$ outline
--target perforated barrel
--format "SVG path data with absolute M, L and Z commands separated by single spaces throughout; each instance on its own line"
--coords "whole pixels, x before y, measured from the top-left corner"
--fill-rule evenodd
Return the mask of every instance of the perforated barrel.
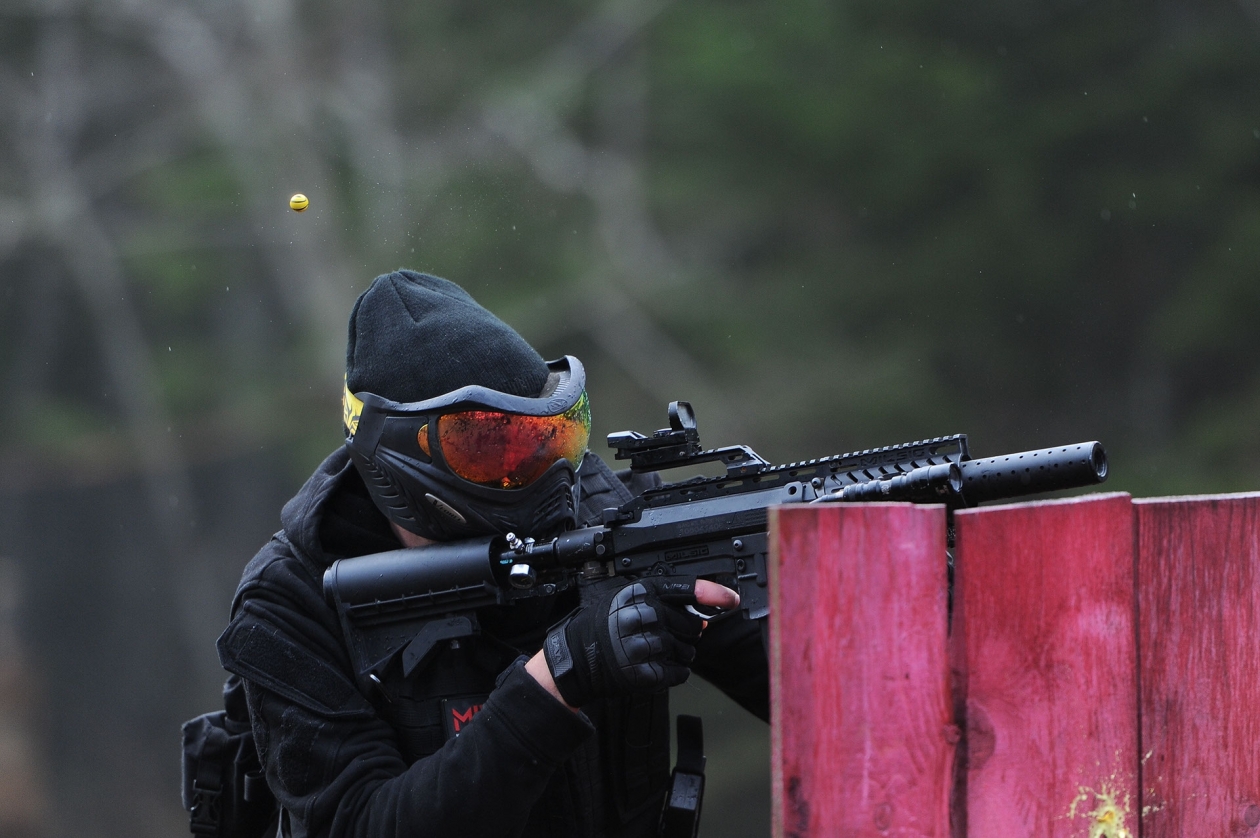
M 1100 483 L 1106 479 L 1108 466 L 1105 452 L 1100 442 L 1092 441 L 1057 447 L 1016 453 L 989 458 L 966 461 L 960 464 L 963 479 L 962 494 L 969 505 L 988 501 Z

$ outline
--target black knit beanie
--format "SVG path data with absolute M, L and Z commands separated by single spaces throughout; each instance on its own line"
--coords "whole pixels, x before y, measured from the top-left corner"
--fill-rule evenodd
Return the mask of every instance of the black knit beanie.
M 459 286 L 447 280 L 408 270 L 400 270 L 377 277 L 369 288 L 359 296 L 350 315 L 347 348 L 346 385 L 351 393 L 369 392 L 399 402 L 423 401 L 472 384 L 514 395 L 532 397 L 541 394 L 549 372 L 542 357 L 517 332 L 479 304 Z

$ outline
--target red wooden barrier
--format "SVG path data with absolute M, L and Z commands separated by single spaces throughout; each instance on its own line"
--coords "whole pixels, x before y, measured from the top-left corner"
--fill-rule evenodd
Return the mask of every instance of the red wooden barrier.
M 1260 494 L 1140 501 L 1135 504 L 1139 529 L 1139 580 L 1142 750 L 1149 755 L 1143 764 L 1144 816 L 1143 835 L 1147 838 L 1179 838 L 1183 836 L 1254 836 L 1260 833 Z
M 945 519 L 944 508 L 895 504 L 784 507 L 771 511 L 771 654 L 774 835 L 778 838 L 887 836 L 948 838 L 953 755 L 947 648 L 947 583 L 944 557 Z
M 1259 494 L 1137 501 L 1116 494 L 958 512 L 953 636 L 954 702 L 967 721 L 958 756 L 967 769 L 954 778 L 949 676 L 944 649 L 943 511 L 939 508 L 884 504 L 774 509 L 771 520 L 772 732 L 775 836 L 950 836 L 951 792 L 954 838 L 1001 836 L 1132 838 L 1243 836 L 1260 837 L 1260 498 Z
M 1134 607 L 1134 534 L 1131 499 L 1122 493 L 1075 499 L 969 510 L 956 514 L 955 661 L 966 697 L 967 770 L 961 795 L 967 835 L 988 836 L 1104 836 L 1118 838 L 1136 834 L 1138 818 L 1137 699 Z

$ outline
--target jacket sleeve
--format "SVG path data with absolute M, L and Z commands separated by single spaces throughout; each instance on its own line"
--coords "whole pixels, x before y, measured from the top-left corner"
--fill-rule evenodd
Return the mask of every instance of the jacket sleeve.
M 463 730 L 438 751 L 407 766 L 393 732 L 356 687 L 335 614 L 323 601 L 318 582 L 300 561 L 288 555 L 268 563 L 239 595 L 231 624 L 218 643 L 223 667 L 245 679 L 251 721 L 269 787 L 296 824 L 295 834 L 314 836 L 510 836 L 519 832 L 557 767 L 594 731 L 587 718 L 564 707 L 527 674 L 519 661 L 505 673 L 481 710 Z
M 769 723 L 770 711 L 768 661 L 760 622 L 743 618 L 737 614 L 709 625 L 703 632 L 697 648 L 697 657 L 692 666 L 692 671 L 716 686 L 742 707 L 762 720 Z

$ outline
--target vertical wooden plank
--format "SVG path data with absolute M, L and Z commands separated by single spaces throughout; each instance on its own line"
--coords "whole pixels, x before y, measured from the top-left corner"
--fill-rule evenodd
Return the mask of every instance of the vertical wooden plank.
M 1260 494 L 1149 499 L 1135 504 L 1138 524 L 1142 750 L 1147 755 L 1143 767 L 1143 835 L 1149 838 L 1179 838 L 1183 836 L 1260 836 Z
M 1138 831 L 1138 756 L 1133 513 L 1128 494 L 1102 494 L 1083 498 L 967 510 L 956 515 L 955 652 L 966 709 L 966 765 L 961 792 L 968 836 L 1129 838 Z
M 948 837 L 954 743 L 948 674 L 945 516 L 943 507 L 902 504 L 798 506 L 771 510 L 770 547 L 773 833 L 778 838 L 850 836 Z

